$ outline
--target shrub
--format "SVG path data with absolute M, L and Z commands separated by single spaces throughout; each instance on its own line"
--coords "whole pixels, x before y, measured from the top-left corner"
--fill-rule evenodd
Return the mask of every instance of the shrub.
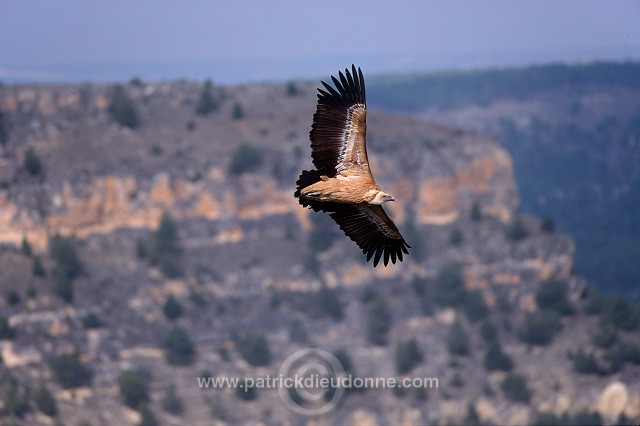
M 69 275 L 65 268 L 59 265 L 56 265 L 53 270 L 54 284 L 54 289 L 55 293 L 59 295 L 65 302 L 71 303 L 73 300 L 73 287 L 72 280 Z
M 528 233 L 521 215 L 516 214 L 513 218 L 509 225 L 507 226 L 506 233 L 507 238 L 512 241 L 517 242 L 527 237 Z
M 172 414 L 177 415 L 181 414 L 184 410 L 183 402 L 179 395 L 178 396 L 176 385 L 172 383 L 166 387 L 165 393 L 161 401 L 162 408 L 167 412 Z
M 181 327 L 176 325 L 168 332 L 163 341 L 163 346 L 165 350 L 165 358 L 168 363 L 172 365 L 185 366 L 190 365 L 194 362 L 196 353 L 195 348 L 187 332 Z
M 244 143 L 240 145 L 233 151 L 229 168 L 229 172 L 232 174 L 239 175 L 245 173 L 255 172 L 262 163 L 262 153 L 250 143 Z
M 376 297 L 372 302 L 369 309 L 366 324 L 366 330 L 367 340 L 374 345 L 383 346 L 387 344 L 387 333 L 391 326 L 391 314 L 385 300 L 381 297 Z
M 399 374 L 404 374 L 409 372 L 423 361 L 423 355 L 414 338 L 406 341 L 400 342 L 397 344 L 395 361 L 396 365 L 396 372 Z
M 133 103 L 123 86 L 119 85 L 115 85 L 112 89 L 111 99 L 107 110 L 111 116 L 118 124 L 131 128 L 136 128 L 139 124 L 138 114 Z
M 25 237 L 23 237 L 21 245 L 21 252 L 26 256 L 31 256 L 32 254 L 32 248 L 27 238 Z
M 489 319 L 485 319 L 482 323 L 480 327 L 480 334 L 482 338 L 485 342 L 490 342 L 497 338 L 497 329 L 493 322 Z
M 624 295 L 616 294 L 605 299 L 603 303 L 603 308 L 602 319 L 610 323 L 618 328 L 631 331 L 640 328 L 640 308 L 632 304 Z
M 33 176 L 37 176 L 41 174 L 42 170 L 42 164 L 40 159 L 33 147 L 29 147 L 25 153 L 23 162 L 23 166 L 28 173 Z
M 488 313 L 488 309 L 484 301 L 481 290 L 474 289 L 476 290 L 465 291 L 464 302 L 463 308 L 466 315 L 469 321 L 473 323 L 485 317 Z
M 336 321 L 341 321 L 344 317 L 343 307 L 336 291 L 327 287 L 324 283 L 319 290 L 312 295 L 313 301 L 313 305 L 312 305 L 316 315 L 321 316 L 328 316 Z
M 3 376 L 3 380 L 0 383 L 0 396 L 2 400 L 0 415 L 0 419 L 5 417 L 10 418 L 23 418 L 26 413 L 30 411 L 28 393 L 24 386 L 20 386 L 18 382 L 13 379 L 10 375 Z
M 257 394 L 256 388 L 254 385 L 248 386 L 246 379 L 238 383 L 238 387 L 236 389 L 236 394 L 238 398 L 244 401 L 250 401 L 256 399 L 258 395 Z
M 78 351 L 59 355 L 50 361 L 50 365 L 55 379 L 63 388 L 71 388 L 89 385 L 91 380 L 91 372 L 80 360 L 80 355 Z
M 82 323 L 84 327 L 88 329 L 92 329 L 99 328 L 103 326 L 103 324 L 101 320 L 97 314 L 93 312 L 90 312 L 82 318 Z
M 630 362 L 636 364 L 640 364 L 640 347 L 636 344 L 627 340 L 619 340 L 607 350 L 604 355 L 604 359 L 610 363 L 609 371 L 614 372 L 619 371 L 625 362 Z
M 509 356 L 503 352 L 500 344 L 497 340 L 493 340 L 489 345 L 485 353 L 484 359 L 483 363 L 486 370 L 491 371 L 499 370 L 507 372 L 512 370 L 513 366 L 513 362 Z
M 35 404 L 39 411 L 48 416 L 53 417 L 57 415 L 58 411 L 57 404 L 55 399 L 53 395 L 47 387 L 44 382 L 41 382 L 37 389 L 35 391 L 33 396 Z
M 289 328 L 289 338 L 292 342 L 301 343 L 306 343 L 308 340 L 308 335 L 306 327 L 304 323 L 299 319 L 295 319 L 291 324 Z
M 139 408 L 139 412 L 141 416 L 141 420 L 138 426 L 157 426 L 158 422 L 151 408 L 146 404 L 142 404 Z
M 72 280 L 82 273 L 83 267 L 77 252 L 74 241 L 70 238 L 63 237 L 56 233 L 49 241 L 49 251 L 50 255 L 68 278 Z
M 551 233 L 555 232 L 555 222 L 552 217 L 548 216 L 545 216 L 541 224 L 541 231 L 545 233 Z
M 512 401 L 519 402 L 528 403 L 531 397 L 531 392 L 528 388 L 526 378 L 519 374 L 511 373 L 501 382 L 501 387 L 506 397 Z
M 10 325 L 7 317 L 0 315 L 0 340 L 10 340 L 15 338 L 16 334 L 15 328 Z
M 464 330 L 460 321 L 456 321 L 451 325 L 446 341 L 448 350 L 450 354 L 455 355 L 467 355 L 469 352 L 468 339 L 467 335 Z
M 605 349 L 609 348 L 616 342 L 617 336 L 617 330 L 613 325 L 608 322 L 601 321 L 599 325 L 591 335 L 591 340 L 593 344 L 597 347 Z
M 232 119 L 237 120 L 244 118 L 245 114 L 244 109 L 240 103 L 236 102 L 233 107 L 232 114 Z
M 204 116 L 218 109 L 219 105 L 217 101 L 214 98 L 212 91 L 212 84 L 211 80 L 206 80 L 201 90 L 199 96 L 198 102 L 195 110 L 196 114 Z
M 607 370 L 600 365 L 592 352 L 588 353 L 582 348 L 580 348 L 574 353 L 568 355 L 572 360 L 573 370 L 579 373 L 584 374 L 591 374 L 602 375 L 607 374 Z
M 239 351 L 245 360 L 250 364 L 254 366 L 267 366 L 271 363 L 272 357 L 268 342 L 263 334 L 256 332 L 250 332 L 236 342 Z
M 550 280 L 543 281 L 538 288 L 535 295 L 537 306 L 542 310 L 550 310 L 555 312 L 560 315 L 569 315 L 573 313 L 573 309 L 571 306 L 567 297 L 566 282 L 553 279 L 548 279 Z
M 120 375 L 118 381 L 120 393 L 123 399 L 124 404 L 133 409 L 140 409 L 141 405 L 149 401 L 149 395 L 147 383 L 144 377 L 140 373 L 139 371 L 131 370 L 125 370 Z
M 436 303 L 441 306 L 460 306 L 464 301 L 466 292 L 461 274 L 461 265 L 456 262 L 451 262 L 442 267 L 437 274 L 436 281 L 434 298 Z
M 525 343 L 536 345 L 546 345 L 550 343 L 553 338 L 553 336 L 561 327 L 560 322 L 556 314 L 552 312 L 542 312 L 544 313 L 527 314 L 522 325 L 518 331 L 518 337 Z
M 44 267 L 40 258 L 40 256 L 36 255 L 32 257 L 32 274 L 35 276 L 40 277 L 44 277 L 46 274 Z
M 462 232 L 459 227 L 454 227 L 451 231 L 449 237 L 449 244 L 453 245 L 454 246 L 459 246 L 463 241 L 463 236 Z
M 298 95 L 300 92 L 298 87 L 295 82 L 291 81 L 287 83 L 286 88 L 286 95 L 290 97 Z
M 177 225 L 171 216 L 166 211 L 162 216 L 158 229 L 153 233 L 150 255 L 150 260 L 152 265 L 159 266 L 163 273 L 169 277 L 174 278 L 182 275 L 182 269 L 180 263 L 180 259 L 181 251 L 178 245 L 178 238 Z
M 21 300 L 20 295 L 14 290 L 10 290 L 8 294 L 6 296 L 6 300 L 7 304 L 11 306 L 15 306 L 19 304 Z
M 163 307 L 163 311 L 166 317 L 170 320 L 174 320 L 178 318 L 182 315 L 183 311 L 182 305 L 177 301 L 173 295 L 169 295 Z
M 482 219 L 482 213 L 480 204 L 476 201 L 472 204 L 471 209 L 470 216 L 471 220 L 476 221 L 478 221 Z

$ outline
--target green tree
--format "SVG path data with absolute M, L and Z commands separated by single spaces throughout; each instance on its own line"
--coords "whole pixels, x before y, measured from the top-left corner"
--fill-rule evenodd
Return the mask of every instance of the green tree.
M 10 340 L 15 338 L 16 334 L 15 328 L 10 325 L 7 317 L 0 315 L 0 340 Z
M 141 373 L 135 370 L 126 370 L 120 373 L 118 380 L 119 388 L 124 404 L 133 409 L 139 409 L 141 405 L 149 401 L 149 395 L 147 382 Z
M 545 216 L 541 224 L 541 231 L 545 233 L 554 233 L 555 231 L 555 222 L 552 217 L 549 216 Z
M 103 326 L 103 323 L 99 316 L 94 312 L 88 312 L 82 319 L 82 323 L 85 328 L 90 329 L 94 329 L 99 328 Z
M 159 267 L 166 276 L 174 278 L 182 275 L 181 260 L 181 250 L 178 244 L 178 234 L 176 222 L 173 219 L 167 212 L 162 215 L 158 229 L 153 233 L 150 255 L 151 264 Z
M 463 233 L 459 227 L 455 227 L 451 229 L 449 236 L 449 243 L 454 246 L 458 246 L 461 245 L 464 239 Z
M 448 352 L 455 355 L 468 355 L 469 352 L 468 337 L 462 326 L 461 321 L 455 321 L 451 326 L 446 340 Z
M 163 341 L 163 346 L 165 350 L 165 358 L 168 363 L 172 365 L 183 366 L 191 365 L 195 361 L 196 350 L 187 332 L 181 327 L 176 325 L 168 332 Z
M 164 395 L 161 401 L 162 408 L 167 412 L 174 415 L 179 415 L 184 412 L 184 407 L 183 402 L 177 392 L 177 388 L 175 383 L 170 383 L 167 387 Z
M 232 119 L 237 120 L 244 118 L 245 114 L 244 109 L 240 103 L 236 102 L 233 107 L 232 114 Z
M 488 312 L 488 309 L 484 301 L 481 290 L 474 289 L 465 292 L 464 301 L 463 307 L 465 314 L 470 322 L 474 323 L 479 320 L 485 318 Z
M 213 95 L 213 89 L 211 80 L 206 80 L 200 91 L 198 102 L 195 110 L 196 114 L 204 116 L 208 114 L 217 110 L 219 106 Z
M 39 411 L 48 416 L 53 417 L 57 415 L 58 409 L 56 400 L 53 395 L 43 381 L 41 381 L 39 386 L 35 391 L 33 397 L 35 404 Z
M 74 241 L 70 238 L 63 237 L 57 233 L 49 240 L 49 251 L 50 255 L 56 262 L 62 273 L 72 280 L 73 279 L 80 275 L 83 270 L 82 263 L 78 255 Z
M 112 88 L 110 103 L 107 110 L 113 119 L 122 126 L 132 128 L 136 128 L 139 124 L 138 115 L 134 104 L 128 95 L 124 87 L 120 85 L 114 85 Z
M 21 251 L 24 255 L 29 256 L 33 255 L 32 254 L 32 248 L 27 238 L 25 237 L 23 237 L 21 245 Z
M 296 83 L 292 81 L 291 81 L 287 83 L 286 88 L 286 92 L 287 96 L 292 97 L 297 95 L 301 93 Z
M 2 401 L 2 407 L 0 411 L 0 418 L 7 417 L 23 418 L 28 411 L 30 410 L 27 389 L 19 384 L 19 383 L 9 375 L 3 377 L 0 383 L 0 389 Z
M 531 392 L 528 388 L 526 378 L 519 374 L 511 373 L 505 377 L 501 384 L 501 387 L 506 397 L 512 401 L 519 402 L 528 403 L 531 397 Z
M 625 330 L 638 330 L 640 327 L 640 307 L 633 305 L 624 295 L 616 294 L 606 298 L 603 303 L 603 310 L 602 317 L 603 321 L 609 322 L 616 327 Z
M 240 353 L 248 363 L 254 366 L 267 366 L 271 364 L 272 358 L 268 342 L 264 335 L 258 332 L 249 332 L 237 341 L 237 347 Z
M 366 324 L 366 332 L 367 340 L 371 343 L 378 346 L 385 346 L 387 343 L 387 334 L 391 326 L 391 313 L 385 301 L 382 297 L 378 296 L 372 302 L 369 308 Z
M 423 355 L 419 348 L 415 339 L 411 339 L 397 343 L 396 354 L 395 358 L 396 370 L 397 374 L 405 374 L 409 372 L 423 361 Z
M 567 287 L 564 281 L 549 279 L 542 282 L 538 288 L 535 295 L 537 305 L 540 310 L 550 310 L 560 315 L 571 315 L 574 311 L 567 297 Z
M 166 317 L 170 320 L 174 320 L 180 317 L 183 313 L 183 309 L 181 304 L 177 301 L 173 295 L 169 295 L 163 307 L 163 311 Z
M 233 151 L 229 167 L 229 171 L 231 174 L 238 175 L 245 173 L 251 173 L 256 171 L 262 163 L 262 153 L 253 145 L 249 143 L 244 143 L 240 145 Z
M 485 342 L 491 342 L 497 338 L 497 329 L 495 325 L 491 320 L 487 318 L 481 323 L 480 328 L 480 334 L 482 338 Z
M 138 426 L 157 426 L 158 422 L 150 406 L 146 404 L 142 404 L 139 409 L 140 414 L 141 416 L 141 420 Z
M 506 234 L 508 239 L 512 241 L 517 242 L 523 239 L 528 236 L 528 232 L 524 224 L 524 222 L 520 214 L 516 214 L 510 223 L 507 227 Z
M 63 388 L 71 388 L 89 385 L 91 380 L 91 372 L 80 360 L 80 355 L 77 350 L 69 353 L 64 353 L 57 356 L 50 361 L 50 365 L 55 379 Z
M 39 277 L 43 277 L 46 275 L 46 271 L 42 263 L 40 256 L 36 255 L 32 257 L 32 272 L 33 276 Z
M 584 374 L 591 374 L 602 375 L 607 374 L 607 370 L 599 364 L 599 363 L 592 352 L 586 352 L 583 348 L 579 348 L 576 352 L 569 354 L 570 359 L 571 358 L 573 366 L 573 370 L 579 373 Z
M 39 156 L 38 156 L 33 147 L 29 147 L 25 153 L 23 162 L 23 166 L 28 173 L 33 176 L 37 176 L 40 175 L 43 169 L 42 167 L 42 163 Z
M 561 325 L 557 315 L 554 312 L 548 311 L 547 312 L 537 313 L 534 314 L 528 313 L 525 318 L 518 332 L 518 337 L 525 343 L 536 345 L 546 345 L 551 342 L 555 333 L 560 330 Z
M 471 207 L 470 218 L 474 221 L 478 221 L 482 219 L 482 211 L 479 203 L 480 202 L 474 201 Z
M 493 371 L 498 370 L 507 372 L 512 370 L 513 366 L 513 362 L 509 356 L 503 352 L 500 343 L 496 340 L 492 340 L 494 341 L 490 342 L 485 353 L 483 362 L 484 366 L 487 371 Z
M 436 279 L 435 291 L 434 298 L 436 303 L 441 306 L 459 306 L 464 302 L 466 293 L 461 273 L 462 267 L 458 262 L 450 262 L 441 268 L 438 273 Z
M 312 295 L 313 309 L 318 316 L 328 316 L 336 321 L 341 321 L 344 317 L 343 307 L 336 291 L 328 287 L 323 283 L 318 291 Z
M 617 331 L 615 327 L 609 322 L 601 321 L 598 327 L 594 331 L 591 335 L 591 340 L 593 344 L 597 347 L 605 349 L 609 348 L 616 342 L 617 338 Z
M 257 398 L 258 394 L 255 385 L 251 385 L 247 383 L 246 379 L 240 382 L 236 388 L 236 394 L 241 400 L 246 401 L 251 401 Z

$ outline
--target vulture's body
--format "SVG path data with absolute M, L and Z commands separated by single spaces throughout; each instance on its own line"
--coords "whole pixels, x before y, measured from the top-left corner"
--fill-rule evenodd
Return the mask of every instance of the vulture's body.
M 394 198 L 382 192 L 369 167 L 366 148 L 366 101 L 364 81 L 361 70 L 352 65 L 352 72 L 339 73 L 339 79 L 332 77 L 335 89 L 322 81 L 326 91 L 318 88 L 318 103 L 310 134 L 313 163 L 317 170 L 304 170 L 298 180 L 295 195 L 301 204 L 314 210 L 328 212 L 341 228 L 363 251 L 369 260 L 373 257 L 375 267 L 382 257 L 386 267 L 390 259 L 393 264 L 398 260 L 402 261 L 403 253 L 408 254 L 408 246 L 393 222 L 383 209 L 382 204 Z

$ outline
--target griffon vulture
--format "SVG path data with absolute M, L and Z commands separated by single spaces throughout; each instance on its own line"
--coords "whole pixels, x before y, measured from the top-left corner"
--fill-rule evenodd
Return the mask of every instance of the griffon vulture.
M 408 245 L 393 222 L 381 206 L 386 202 L 395 200 L 392 196 L 382 191 L 371 172 L 366 149 L 366 105 L 364 80 L 361 70 L 352 65 L 352 71 L 339 72 L 339 79 L 331 77 L 335 88 L 322 81 L 325 90 L 318 89 L 318 103 L 310 133 L 313 163 L 317 170 L 303 170 L 297 182 L 297 189 L 294 195 L 302 206 L 318 211 L 329 212 L 331 217 L 339 226 L 342 231 L 362 249 L 368 262 L 372 257 L 375 268 L 382 257 L 384 264 L 403 260 L 403 253 L 408 254 Z

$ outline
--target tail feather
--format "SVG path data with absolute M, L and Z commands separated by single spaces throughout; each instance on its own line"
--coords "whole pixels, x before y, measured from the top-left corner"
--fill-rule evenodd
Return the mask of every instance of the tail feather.
M 315 170 L 303 170 L 301 174 L 296 182 L 297 187 L 294 196 L 300 199 L 301 191 L 304 188 L 308 186 L 318 182 L 321 180 L 319 172 Z
M 297 187 L 294 195 L 303 207 L 308 207 L 317 212 L 323 211 L 324 212 L 330 212 L 336 209 L 335 203 L 329 203 L 312 200 L 307 198 L 301 197 L 301 190 L 308 186 L 321 181 L 320 174 L 317 170 L 303 170 L 296 183 Z

